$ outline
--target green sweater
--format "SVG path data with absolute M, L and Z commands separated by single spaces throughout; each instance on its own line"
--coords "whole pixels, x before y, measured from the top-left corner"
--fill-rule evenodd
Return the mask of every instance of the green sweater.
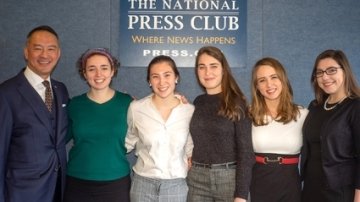
M 118 179 L 127 175 L 130 173 L 130 166 L 126 156 L 125 139 L 127 128 L 127 110 L 132 99 L 129 95 L 116 91 L 114 97 L 102 104 L 97 103 L 91 100 L 84 94 L 74 97 L 70 102 L 68 107 L 69 119 L 69 130 L 67 140 L 73 139 L 74 144 L 69 153 L 69 158 L 67 171 L 67 175 L 81 179 L 88 180 L 105 181 Z

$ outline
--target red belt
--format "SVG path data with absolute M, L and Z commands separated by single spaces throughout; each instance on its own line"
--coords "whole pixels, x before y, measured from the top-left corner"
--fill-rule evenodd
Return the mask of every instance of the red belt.
M 298 164 L 299 160 L 299 158 L 297 157 L 290 158 L 282 157 L 278 157 L 274 159 L 270 159 L 269 157 L 257 156 L 256 157 L 256 162 L 258 163 L 265 164 L 272 163 L 285 164 L 289 165 L 287 164 Z

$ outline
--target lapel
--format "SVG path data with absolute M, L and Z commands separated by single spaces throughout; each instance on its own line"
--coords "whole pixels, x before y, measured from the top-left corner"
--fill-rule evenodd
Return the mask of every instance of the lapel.
M 61 122 L 62 119 L 60 118 L 64 116 L 64 107 L 66 107 L 66 103 L 63 103 L 65 99 L 64 98 L 64 93 L 58 87 L 57 82 L 52 79 L 51 81 L 53 94 L 54 96 L 54 102 L 53 104 L 55 105 L 54 108 L 56 111 L 56 124 L 58 127 L 56 127 L 57 131 L 56 130 L 56 134 L 60 134 L 61 127 L 59 127 L 62 123 Z
M 45 104 L 41 98 L 35 90 L 30 84 L 25 77 L 22 71 L 18 76 L 19 80 L 19 83 L 18 90 L 21 95 L 26 101 L 33 110 L 36 116 L 40 121 L 46 128 L 47 129 L 49 134 L 52 136 L 52 127 L 50 122 L 48 118 L 49 115 L 46 107 Z

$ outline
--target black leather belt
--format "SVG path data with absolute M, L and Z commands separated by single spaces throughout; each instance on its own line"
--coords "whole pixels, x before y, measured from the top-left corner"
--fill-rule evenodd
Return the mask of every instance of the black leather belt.
M 195 162 L 193 160 L 192 165 L 192 166 L 202 168 L 215 169 L 219 169 L 234 168 L 234 165 L 235 167 L 237 163 L 235 162 L 230 162 L 218 164 L 207 164 Z

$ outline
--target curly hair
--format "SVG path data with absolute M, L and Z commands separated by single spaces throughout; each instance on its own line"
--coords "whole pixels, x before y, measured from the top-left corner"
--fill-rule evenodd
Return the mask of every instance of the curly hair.
M 106 48 L 94 48 L 86 50 L 82 55 L 81 55 L 76 64 L 77 69 L 80 76 L 83 80 L 86 80 L 84 76 L 84 74 L 86 67 L 87 60 L 91 57 L 95 55 L 100 55 L 104 56 L 108 59 L 111 66 L 111 69 L 114 70 L 114 78 L 117 74 L 119 66 L 120 68 L 120 63 L 115 57 L 111 55 L 110 51 Z

